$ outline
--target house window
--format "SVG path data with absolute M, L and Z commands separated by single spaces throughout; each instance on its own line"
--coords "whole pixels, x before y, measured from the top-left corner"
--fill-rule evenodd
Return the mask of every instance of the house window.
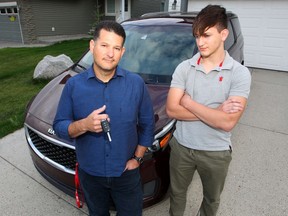
M 106 0 L 106 5 L 105 3 L 106 7 L 104 8 L 106 8 L 105 15 L 110 16 L 115 16 L 115 0 Z
M 18 10 L 17 7 L 9 7 L 5 8 L 1 8 L 0 11 L 0 15 L 13 15 L 18 14 Z
M 125 7 L 124 5 L 125 9 L 125 12 L 128 12 L 128 6 L 129 8 L 128 1 L 129 0 L 125 0 Z
M 20 12 L 18 12 L 17 2 L 2 2 L 4 3 L 0 3 L 0 15 L 16 15 Z
M 115 16 L 116 14 L 115 10 L 116 8 L 115 4 L 115 0 L 105 0 L 105 15 L 108 16 Z M 129 8 L 129 5 L 128 0 L 125 0 L 124 3 L 124 11 L 127 12 L 128 12 Z M 121 1 L 123 0 L 118 0 Z M 118 1 L 117 3 L 119 3 Z

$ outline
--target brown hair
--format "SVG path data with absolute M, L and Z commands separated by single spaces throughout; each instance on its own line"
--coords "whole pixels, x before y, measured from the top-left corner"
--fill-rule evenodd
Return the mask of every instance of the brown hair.
M 123 42 L 122 46 L 124 43 L 126 38 L 126 34 L 124 29 L 121 24 L 117 23 L 116 21 L 108 20 L 103 20 L 105 21 L 100 21 L 96 26 L 94 30 L 94 34 L 93 38 L 95 41 L 99 38 L 100 34 L 100 31 L 103 29 L 110 32 L 113 32 L 118 35 L 122 37 L 123 38 Z
M 208 5 L 200 11 L 198 15 L 197 15 L 193 24 L 193 27 L 192 32 L 194 36 L 197 35 L 203 35 L 206 30 L 210 28 L 215 26 L 217 28 L 218 32 L 222 31 L 223 29 L 227 29 L 228 21 L 226 10 L 225 8 L 220 6 L 221 5 Z

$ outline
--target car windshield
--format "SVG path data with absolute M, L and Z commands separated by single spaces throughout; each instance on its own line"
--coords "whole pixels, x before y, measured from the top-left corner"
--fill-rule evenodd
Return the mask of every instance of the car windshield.
M 170 84 L 173 72 L 179 63 L 191 57 L 195 54 L 195 40 L 192 34 L 191 24 L 171 25 L 152 25 L 148 26 L 124 24 L 126 35 L 126 40 L 124 45 L 126 50 L 119 64 L 123 68 L 140 75 L 146 83 Z M 92 56 L 89 51 L 79 63 L 87 68 L 91 65 L 93 60 Z

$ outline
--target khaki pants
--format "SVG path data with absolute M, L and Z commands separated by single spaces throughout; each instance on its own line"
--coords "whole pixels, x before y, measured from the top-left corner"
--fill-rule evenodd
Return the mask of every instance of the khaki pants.
M 171 149 L 170 162 L 170 178 L 171 182 L 170 185 L 171 189 L 170 198 L 170 208 L 169 212 L 171 216 L 183 216 L 185 210 L 187 189 L 191 182 L 195 171 L 199 173 L 203 188 L 203 200 L 198 215 L 205 216 L 215 216 L 219 206 L 221 193 L 223 189 L 228 170 L 229 165 L 232 158 L 231 152 L 230 150 L 224 151 L 200 151 L 187 148 L 179 144 L 174 137 L 170 142 Z

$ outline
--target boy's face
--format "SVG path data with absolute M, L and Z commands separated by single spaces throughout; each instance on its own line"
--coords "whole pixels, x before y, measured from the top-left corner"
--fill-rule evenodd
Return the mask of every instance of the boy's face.
M 225 29 L 220 32 L 218 30 L 215 26 L 213 27 L 207 28 L 202 35 L 197 34 L 195 35 L 196 39 L 196 42 L 200 53 L 203 58 L 206 58 L 218 52 L 219 51 L 223 51 L 224 49 L 224 43 L 229 33 L 230 32 L 226 29 Z

